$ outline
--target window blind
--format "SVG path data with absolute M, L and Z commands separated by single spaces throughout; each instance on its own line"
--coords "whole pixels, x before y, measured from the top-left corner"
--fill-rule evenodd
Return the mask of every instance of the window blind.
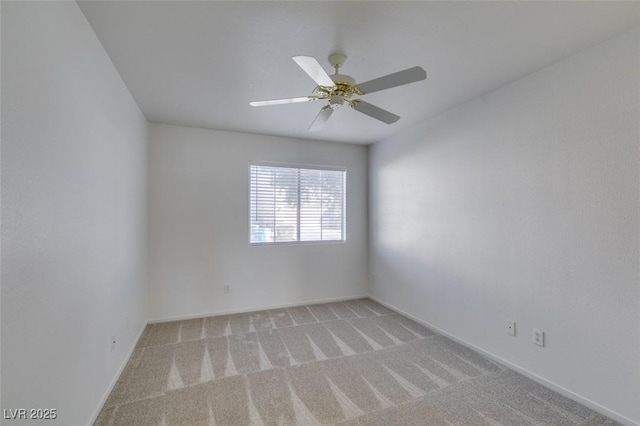
M 250 168 L 250 240 L 251 244 L 272 243 L 338 241 L 344 240 L 345 181 L 346 172 L 342 170 L 265 165 L 251 163 Z

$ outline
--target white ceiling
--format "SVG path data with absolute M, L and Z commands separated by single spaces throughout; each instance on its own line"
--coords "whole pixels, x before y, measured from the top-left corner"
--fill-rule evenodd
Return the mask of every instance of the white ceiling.
M 640 25 L 640 2 L 341 2 L 286 2 L 89 1 L 78 3 L 149 121 L 205 128 L 365 144 L 380 140 L 408 126 L 522 77 L 574 53 Z M 249 101 L 309 95 L 315 84 L 290 58 L 300 54 L 314 56 L 331 73 L 326 56 L 335 51 L 342 51 L 349 57 L 341 71 L 360 82 L 417 65 L 427 69 L 427 80 L 367 95 L 363 99 L 402 117 L 396 124 L 386 125 L 348 108 L 336 111 L 322 131 L 310 133 L 306 130 L 323 104 L 315 102 L 254 108 Z

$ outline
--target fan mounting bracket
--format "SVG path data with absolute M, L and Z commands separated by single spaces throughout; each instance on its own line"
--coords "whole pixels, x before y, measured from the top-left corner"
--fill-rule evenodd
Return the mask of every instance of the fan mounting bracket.
M 333 68 L 339 68 L 343 65 L 346 60 L 347 56 L 341 53 L 334 53 L 328 56 L 328 58 L 329 62 Z

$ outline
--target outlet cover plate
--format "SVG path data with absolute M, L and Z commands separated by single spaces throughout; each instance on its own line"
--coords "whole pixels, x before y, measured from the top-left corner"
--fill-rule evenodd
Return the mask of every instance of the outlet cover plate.
M 516 334 L 516 325 L 515 321 L 507 320 L 506 321 L 506 332 L 508 335 L 515 336 Z
M 544 331 L 543 331 L 539 329 L 533 329 L 533 343 L 540 346 L 544 347 Z

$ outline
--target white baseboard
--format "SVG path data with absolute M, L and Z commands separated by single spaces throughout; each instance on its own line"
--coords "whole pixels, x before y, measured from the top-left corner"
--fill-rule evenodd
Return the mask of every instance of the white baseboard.
M 88 424 L 90 426 L 94 424 L 97 418 L 108 398 L 123 371 L 130 359 L 148 323 L 143 324 L 143 325 L 129 350 L 123 362 L 117 371 L 115 375 L 103 396 L 99 402 Z
M 264 310 L 275 309 L 325 303 L 345 301 L 371 297 L 367 295 L 360 295 L 358 296 L 349 296 L 337 298 L 313 300 L 304 301 L 285 304 L 270 305 L 264 306 L 258 306 L 236 309 L 220 311 L 215 311 L 203 313 L 169 317 L 158 318 L 149 320 L 147 324 L 193 319 L 212 316 L 260 311 Z
M 506 367 L 517 372 L 530 379 L 546 387 L 551 389 L 568 398 L 588 407 L 599 413 L 627 426 L 640 426 L 640 424 L 620 414 L 615 412 L 576 393 L 552 382 L 515 364 L 474 345 L 431 324 L 373 296 L 367 296 L 371 299 L 382 305 L 415 321 L 459 343 L 480 353 Z

